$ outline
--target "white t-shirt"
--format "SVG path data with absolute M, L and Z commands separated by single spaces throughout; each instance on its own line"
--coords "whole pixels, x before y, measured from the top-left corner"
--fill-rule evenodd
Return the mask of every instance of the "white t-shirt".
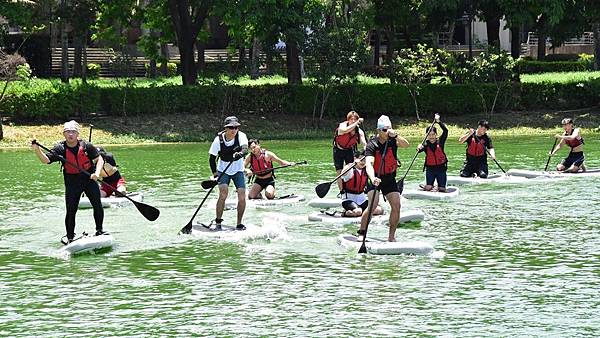
M 349 200 L 354 202 L 359 206 L 364 203 L 367 199 L 367 194 L 363 192 L 363 193 L 358 194 L 348 193 L 349 192 L 342 194 L 342 199 L 345 200 Z M 342 181 L 347 182 L 352 179 L 352 178 L 354 174 L 354 169 L 352 169 L 342 176 Z M 366 175 L 366 171 L 365 170 L 364 175 Z
M 241 159 L 234 161 L 229 167 L 225 173 L 229 175 L 233 175 L 240 171 L 243 172 L 244 170 L 244 160 L 242 157 Z M 209 154 L 217 156 L 220 150 L 220 143 L 219 136 L 216 136 L 211 145 L 209 150 Z M 238 130 L 239 145 L 248 147 L 248 140 L 246 134 Z M 217 169 L 219 172 L 223 172 L 229 162 L 224 161 L 219 158 Z M 225 141 L 225 146 L 232 146 L 235 141 L 235 137 L 228 141 L 225 138 L 225 134 L 221 135 Z

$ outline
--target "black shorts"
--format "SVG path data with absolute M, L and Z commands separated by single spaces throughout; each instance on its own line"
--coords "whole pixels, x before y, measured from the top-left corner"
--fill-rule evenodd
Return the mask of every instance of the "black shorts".
M 569 168 L 573 165 L 580 167 L 583 163 L 585 159 L 583 152 L 570 152 L 569 154 L 561 163 L 564 167 L 568 169 Z
M 266 189 L 269 185 L 275 186 L 275 181 L 273 176 L 266 178 L 256 178 L 254 182 L 254 183 L 259 185 L 262 189 Z
M 380 190 L 384 196 L 392 192 L 399 192 L 399 191 L 396 180 L 395 179 L 396 174 L 395 172 L 392 174 L 384 175 L 380 177 L 381 181 L 379 186 Z M 375 189 L 375 187 L 370 181 L 367 186 L 366 191 L 367 193 Z
M 350 200 L 346 200 L 342 202 L 342 206 L 346 211 L 350 211 L 360 207 L 364 212 L 368 206 L 368 200 L 365 200 L 360 206 L 355 202 Z
M 333 150 L 333 155 L 334 165 L 336 170 L 342 170 L 346 163 L 347 164 L 353 163 L 354 159 L 354 149 L 341 149 L 334 145 Z
M 468 156 L 460 173 L 460 177 L 470 177 L 474 174 L 482 178 L 487 178 L 488 172 L 489 171 L 487 161 L 487 156 L 484 156 L 478 157 L 474 157 Z

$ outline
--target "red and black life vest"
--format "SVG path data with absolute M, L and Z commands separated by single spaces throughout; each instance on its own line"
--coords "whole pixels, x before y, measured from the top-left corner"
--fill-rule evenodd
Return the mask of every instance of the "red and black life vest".
M 259 173 L 265 171 L 265 170 L 273 168 L 272 161 L 267 161 L 266 158 L 266 152 L 263 148 L 258 156 L 253 155 L 255 154 L 251 154 L 251 169 L 254 174 Z M 270 173 L 263 173 L 261 176 L 269 174 Z
M 83 169 L 87 171 L 92 167 L 92 163 L 85 151 L 83 140 L 78 142 L 78 150 L 76 155 L 71 151 L 69 150 L 65 141 L 64 143 L 66 163 L 63 164 L 65 174 L 79 174 L 80 170 L 75 166 L 71 164 L 75 164 Z
M 395 173 L 398 166 L 397 159 L 395 152 L 395 149 L 388 146 L 388 150 L 387 148 L 383 160 L 383 166 L 380 173 L 379 173 L 382 157 L 383 147 L 381 151 L 376 150 L 374 158 L 374 166 L 375 174 L 379 177 L 381 176 Z
M 446 163 L 447 163 L 447 157 L 439 143 L 435 143 L 435 150 L 432 150 L 430 146 L 428 145 L 425 146 L 426 157 L 425 158 L 425 166 L 435 166 L 442 165 Z
M 358 126 L 353 131 L 340 135 L 338 133 L 339 125 L 334 132 L 334 145 L 342 149 L 350 149 L 354 148 L 356 144 L 360 143 L 360 134 Z M 348 122 L 345 123 L 348 125 Z
M 580 145 L 584 144 L 584 141 L 582 137 L 580 135 L 578 139 L 569 140 L 565 140 L 565 145 L 566 143 L 569 147 L 574 148 L 578 147 Z M 573 134 L 574 130 L 572 130 L 570 134 L 564 133 L 566 136 L 570 136 Z
M 477 157 L 484 156 L 485 154 L 485 140 L 481 137 L 479 137 L 476 141 L 476 138 L 474 134 L 467 146 L 467 154 L 473 156 Z
M 363 193 L 365 188 L 367 184 L 367 176 L 365 168 L 361 169 L 353 168 L 353 175 L 351 179 L 346 182 L 343 182 L 343 187 L 346 192 L 355 194 L 359 194 Z

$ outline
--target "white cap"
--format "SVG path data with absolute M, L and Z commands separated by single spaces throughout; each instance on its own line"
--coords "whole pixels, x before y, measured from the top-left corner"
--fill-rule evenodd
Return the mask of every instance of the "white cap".
M 72 120 L 65 123 L 64 124 L 63 131 L 74 131 L 79 132 L 80 128 L 79 124 L 74 120 Z
M 392 126 L 391 120 L 390 120 L 388 116 L 384 115 L 381 115 L 377 121 L 377 129 L 391 128 Z

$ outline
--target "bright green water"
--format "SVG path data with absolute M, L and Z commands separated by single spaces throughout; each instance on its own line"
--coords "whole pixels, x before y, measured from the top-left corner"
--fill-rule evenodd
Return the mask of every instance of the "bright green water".
M 277 210 L 290 216 L 283 224 L 287 230 L 274 240 L 238 241 L 201 240 L 175 234 L 186 224 L 205 193 L 199 183 L 208 176 L 207 144 L 188 144 L 133 147 L 111 147 L 132 190 L 145 192 L 145 202 L 161 209 L 161 217 L 155 222 L 148 222 L 132 207 L 106 209 L 105 228 L 114 234 L 118 244 L 111 252 L 63 259 L 57 253 L 64 230 L 63 184 L 58 165 L 42 166 L 31 151 L 0 151 L 0 336 L 148 336 L 397 336 L 402 335 L 469 336 L 598 336 L 600 329 L 598 318 L 600 282 L 599 178 L 541 181 L 516 186 L 502 185 L 461 186 L 461 196 L 451 202 L 408 201 L 408 208 L 421 208 L 427 215 L 420 227 L 399 229 L 397 238 L 429 241 L 444 254 L 441 258 L 360 255 L 337 246 L 336 236 L 356 228 L 311 223 L 302 220 L 311 209 L 303 205 Z M 279 172 L 277 183 L 280 193 L 292 192 L 314 198 L 314 185 L 332 178 L 330 141 L 292 142 L 265 142 L 265 146 L 287 160 L 308 160 L 310 165 Z M 543 169 L 551 139 L 494 139 L 498 155 L 504 168 Z M 447 149 L 451 161 L 449 173 L 456 174 L 464 156 L 464 148 L 450 140 Z M 587 167 L 600 167 L 600 141 L 586 139 Z M 94 230 L 90 210 L 79 210 L 77 232 Z M 260 224 L 271 215 L 267 211 L 247 210 L 246 223 Z M 413 186 L 421 181 L 423 160 L 420 156 L 406 182 Z M 215 218 L 209 203 L 199 212 L 198 220 Z M 414 150 L 401 150 L 404 172 Z M 387 228 L 373 225 L 369 234 L 384 236 Z M 235 211 L 226 211 L 225 220 L 234 220 Z

